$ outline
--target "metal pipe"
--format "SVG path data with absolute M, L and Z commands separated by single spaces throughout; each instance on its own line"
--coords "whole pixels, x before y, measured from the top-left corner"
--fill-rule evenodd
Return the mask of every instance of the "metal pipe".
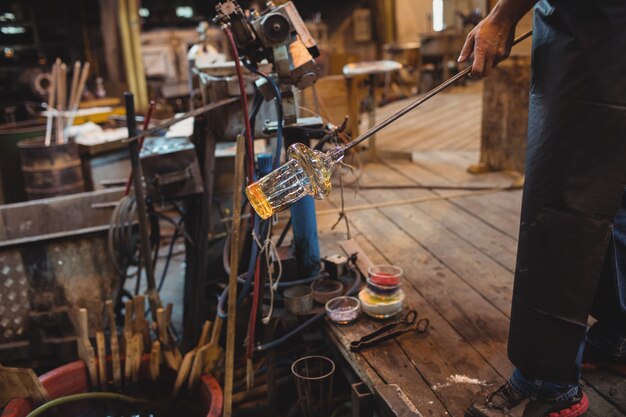
M 344 149 L 349 150 L 377 133 L 381 130 L 416 108 L 454 83 L 463 78 L 470 73 L 472 67 L 467 67 L 454 76 L 450 78 L 415 101 L 377 125 L 373 127 L 347 144 Z M 532 35 L 532 29 L 514 40 L 513 44 L 514 46 Z
M 128 141 L 132 170 L 133 184 L 135 193 L 141 246 L 141 253 L 147 277 L 147 293 L 153 319 L 156 321 L 156 311 L 159 306 L 158 295 L 155 278 L 153 264 L 151 257 L 151 249 L 148 231 L 148 220 L 146 216 L 146 209 L 141 165 L 139 157 L 139 145 L 138 141 Z M 137 135 L 135 107 L 134 106 L 134 95 L 128 91 L 124 95 L 125 101 L 128 135 L 131 137 Z
M 232 97 L 211 103 L 190 111 L 176 118 L 170 120 L 154 127 L 148 130 L 146 130 L 127 139 L 124 139 L 125 142 L 138 141 L 144 137 L 148 137 L 158 133 L 163 130 L 168 128 L 173 125 L 189 118 L 213 111 L 218 108 L 222 107 L 240 100 L 240 97 Z

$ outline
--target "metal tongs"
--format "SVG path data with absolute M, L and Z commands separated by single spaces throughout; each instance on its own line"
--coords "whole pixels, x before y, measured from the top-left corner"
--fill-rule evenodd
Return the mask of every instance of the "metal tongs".
M 428 318 L 424 318 L 417 320 L 418 314 L 416 310 L 411 310 L 406 315 L 404 319 L 399 321 L 388 323 L 377 330 L 369 334 L 364 336 L 360 339 L 350 343 L 350 351 L 357 352 L 367 348 L 373 347 L 385 341 L 393 339 L 405 333 L 414 332 L 419 335 L 427 332 L 430 323 Z

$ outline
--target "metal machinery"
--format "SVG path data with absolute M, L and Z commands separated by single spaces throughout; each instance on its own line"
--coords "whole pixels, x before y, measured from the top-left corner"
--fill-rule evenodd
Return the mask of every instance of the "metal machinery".
M 269 76 L 276 79 L 280 92 L 282 120 L 267 122 L 264 130 L 265 134 L 274 135 L 278 133 L 278 124 L 281 123 L 286 147 L 295 142 L 308 142 L 308 138 L 323 136 L 323 120 L 318 117 L 299 118 L 297 105 L 294 95 L 294 89 L 304 89 L 313 85 L 319 77 L 319 70 L 315 60 L 319 55 L 318 48 L 292 1 L 279 6 L 268 3 L 268 8 L 260 13 L 253 11 L 245 12 L 235 0 L 228 0 L 215 6 L 217 14 L 215 21 L 230 27 L 239 53 L 249 63 L 244 63 L 251 71 L 256 72 L 253 67 L 265 61 L 272 63 L 273 73 Z M 319 271 L 320 258 L 313 198 L 307 198 L 292 209 L 291 213 L 294 230 L 294 240 L 298 264 L 298 271 L 301 276 L 310 276 Z M 262 76 L 255 83 L 267 101 L 275 98 L 270 79 Z
M 288 2 L 279 6 L 274 6 L 270 1 L 269 8 L 260 14 L 252 10 L 247 15 L 235 0 L 229 0 L 216 6 L 217 15 L 215 21 L 231 27 L 237 47 L 242 55 L 255 64 L 267 59 L 271 63 L 278 79 L 281 91 L 284 121 L 285 125 L 297 124 L 297 107 L 294 99 L 293 88 L 303 89 L 312 86 L 319 77 L 317 65 L 314 60 L 319 56 L 319 51 L 315 42 L 292 2 Z M 270 92 L 264 86 L 267 80 L 260 80 L 259 88 L 270 93 L 268 99 L 272 98 Z
M 219 223 L 211 208 L 214 201 L 220 197 L 218 188 L 222 185 L 220 170 L 232 171 L 232 167 L 225 166 L 223 159 L 215 156 L 219 142 L 234 140 L 249 120 L 254 138 L 269 138 L 273 162 L 279 159 L 282 145 L 288 146 L 293 142 L 322 137 L 325 133 L 323 120 L 318 117 L 299 118 L 294 90 L 310 87 L 319 77 L 315 57 L 319 56 L 318 48 L 292 2 L 277 6 L 270 4 L 264 12 L 244 11 L 236 1 L 228 0 L 217 5 L 215 21 L 231 33 L 236 50 L 248 72 L 234 76 L 233 62 L 216 62 L 190 57 L 191 71 L 195 79 L 191 85 L 200 87 L 192 96 L 192 107 L 197 108 L 226 100 L 225 104 L 211 113 L 198 116 L 194 121 L 194 132 L 192 140 L 197 152 L 204 189 L 203 193 L 187 200 L 185 227 L 194 244 L 187 246 L 184 315 L 184 342 L 196 340 L 203 320 L 210 314 L 211 304 L 206 295 L 215 292 L 219 284 L 206 278 L 216 272 L 208 265 L 207 256 L 211 226 Z M 292 209 L 291 214 L 297 270 L 296 277 L 308 277 L 316 275 L 321 267 L 313 198 L 306 198 Z M 245 246 L 252 249 L 248 261 L 242 260 L 241 272 L 248 270 L 247 283 L 255 270 L 256 246 L 249 240 Z M 254 97 L 251 113 L 251 117 L 247 117 L 240 103 L 231 98 L 242 97 L 241 88 L 245 88 L 245 98 Z M 251 224 L 256 236 L 265 236 L 270 223 L 252 220 Z M 262 167 L 268 158 L 258 158 L 259 174 L 263 171 Z M 251 158 L 247 165 L 254 170 L 255 161 Z M 238 84 L 239 79 L 245 80 L 243 87 Z M 265 123 L 254 123 L 261 119 Z M 249 148 L 247 155 L 253 156 Z

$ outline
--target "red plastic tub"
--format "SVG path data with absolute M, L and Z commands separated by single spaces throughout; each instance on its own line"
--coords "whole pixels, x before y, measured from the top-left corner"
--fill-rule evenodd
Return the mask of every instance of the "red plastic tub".
M 88 390 L 88 380 L 86 367 L 83 361 L 75 361 L 57 368 L 39 377 L 42 384 L 48 393 L 51 400 L 64 396 L 87 392 Z M 220 385 L 212 376 L 206 375 L 202 375 L 200 381 L 200 393 L 201 401 L 206 405 L 207 411 L 206 417 L 220 417 L 222 413 L 223 401 L 223 393 Z M 11 400 L 2 413 L 0 417 L 24 417 L 30 413 L 33 409 L 33 404 L 27 399 L 20 398 Z M 145 363 L 147 358 L 143 358 Z

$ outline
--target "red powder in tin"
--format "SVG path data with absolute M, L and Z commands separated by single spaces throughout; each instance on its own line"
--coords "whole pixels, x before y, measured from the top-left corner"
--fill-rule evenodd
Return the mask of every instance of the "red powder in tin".
M 400 282 L 400 278 L 397 274 L 381 273 L 377 273 L 375 274 L 371 274 L 370 279 L 371 282 L 377 285 L 385 286 L 389 286 L 398 285 Z

